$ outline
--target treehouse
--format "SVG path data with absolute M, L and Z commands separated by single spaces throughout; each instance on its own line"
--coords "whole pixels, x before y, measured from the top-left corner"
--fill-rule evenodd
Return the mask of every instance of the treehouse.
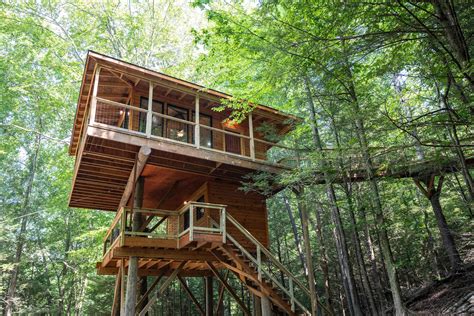
M 83 76 L 70 146 L 70 154 L 76 157 L 69 206 L 116 212 L 104 239 L 103 256 L 97 267 L 98 274 L 116 276 L 112 314 L 146 314 L 173 280 L 179 281 L 191 298 L 200 314 L 212 315 L 212 280 L 216 278 L 236 301 L 245 314 L 250 314 L 249 307 L 245 305 L 223 276 L 223 270 L 228 270 L 237 277 L 252 294 L 261 299 L 262 311 L 268 314 L 271 309 L 293 315 L 299 312 L 307 312 L 309 290 L 283 266 L 268 250 L 269 240 L 267 212 L 265 197 L 255 192 L 247 193 L 239 189 L 247 175 L 260 171 L 278 173 L 288 168 L 268 157 L 277 157 L 282 146 L 267 139 L 264 130 L 271 126 L 277 135 L 283 136 L 290 130 L 296 118 L 262 105 L 254 105 L 244 120 L 238 122 L 230 120 L 230 110 L 214 111 L 225 100 L 232 100 L 229 95 L 96 53 L 89 51 Z M 206 304 L 203 308 L 183 281 L 187 277 L 206 277 Z M 140 285 L 138 300 L 133 288 L 137 281 Z

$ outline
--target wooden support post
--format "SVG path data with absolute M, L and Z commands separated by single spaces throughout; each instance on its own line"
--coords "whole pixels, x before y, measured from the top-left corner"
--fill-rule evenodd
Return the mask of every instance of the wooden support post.
M 212 276 L 206 276 L 205 279 L 205 300 L 206 316 L 213 316 L 213 280 Z
M 249 138 L 250 136 L 250 156 L 252 160 L 255 160 L 255 143 L 254 138 L 253 123 L 253 119 L 252 112 L 250 112 L 248 116 Z
M 116 276 L 116 280 L 114 290 L 114 297 L 112 306 L 111 315 L 112 316 L 120 315 L 120 300 L 121 286 L 122 282 L 121 281 L 121 277 L 122 275 L 120 269 L 118 273 Z
M 260 297 L 254 294 L 253 295 L 253 315 L 256 316 L 262 316 L 262 308 L 261 301 Z
M 257 245 L 257 250 L 256 248 L 257 254 L 257 265 L 258 277 L 258 281 L 261 282 L 262 280 L 262 270 L 261 253 L 261 249 L 260 245 Z
M 226 289 L 229 293 L 236 301 L 246 316 L 247 315 L 251 315 L 250 311 L 247 308 L 240 298 L 237 295 L 231 287 L 224 278 L 220 275 L 218 271 L 212 263 L 208 261 L 206 261 L 206 263 L 211 270 L 218 279 Z
M 125 274 L 125 259 L 122 258 L 120 261 L 120 266 L 121 282 L 120 301 L 120 315 L 125 315 L 125 281 L 126 283 Z
M 220 226 L 222 237 L 223 240 L 222 240 L 225 245 L 226 241 L 226 233 L 227 235 L 226 228 L 226 208 L 222 208 L 221 211 L 221 217 Z
M 289 285 L 290 297 L 291 309 L 294 313 L 295 311 L 295 303 L 294 290 L 293 279 L 291 278 L 289 278 Z
M 152 82 L 150 80 L 149 83 L 149 87 L 148 106 L 146 120 L 146 135 L 149 139 L 151 135 L 152 125 L 152 114 L 153 108 L 152 110 L 153 98 L 153 91 L 154 87 Z
M 272 314 L 272 309 L 270 300 L 268 296 L 262 296 L 261 299 L 261 303 L 262 311 L 261 315 L 264 316 L 271 316 Z
M 93 94 L 92 95 L 91 106 L 89 120 L 89 124 L 93 124 L 95 122 L 96 110 L 97 101 L 97 97 L 99 82 L 99 76 L 101 68 L 99 67 L 97 67 L 94 80 Z
M 186 284 L 184 280 L 178 274 L 178 279 L 180 283 L 183 288 L 195 305 L 199 311 L 201 315 L 205 315 L 205 311 L 204 310 L 195 297 L 192 293 L 188 286 Z
M 193 241 L 193 237 L 194 229 L 193 230 L 194 222 L 194 205 L 191 204 L 189 208 L 189 240 L 192 241 Z
M 200 103 L 199 94 L 196 94 L 195 99 L 195 126 L 194 139 L 196 148 L 200 149 Z

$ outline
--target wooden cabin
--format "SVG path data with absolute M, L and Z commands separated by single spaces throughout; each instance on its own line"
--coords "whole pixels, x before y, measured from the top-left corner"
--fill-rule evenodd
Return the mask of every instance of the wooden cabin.
M 227 269 L 235 273 L 253 294 L 268 300 L 274 308 L 289 314 L 307 310 L 303 301 L 308 292 L 305 286 L 280 264 L 266 248 L 269 244 L 268 221 L 265 197 L 255 192 L 247 193 L 240 189 L 246 176 L 259 171 L 278 173 L 289 168 L 275 161 L 274 157 L 280 157 L 285 148 L 269 140 L 282 137 L 290 131 L 297 118 L 262 105 L 252 105 L 252 110 L 242 122 L 231 121 L 231 110 L 215 111 L 223 101 L 233 99 L 230 95 L 93 52 L 89 51 L 82 81 L 69 151 L 76 159 L 69 206 L 114 212 L 115 216 L 104 239 L 103 258 L 97 265 L 98 274 L 117 276 L 112 314 L 124 314 L 133 299 L 127 296 L 126 279 L 141 278 L 141 284 L 154 277 L 153 283 L 141 293 L 135 307 L 138 314 L 143 315 L 150 310 L 166 286 L 175 279 L 181 282 L 183 277 L 214 277 L 226 284 L 219 271 Z M 282 283 L 275 278 L 275 271 L 263 266 L 271 266 L 283 272 L 288 281 Z M 248 309 L 227 284 L 226 288 L 247 314 Z M 199 312 L 209 315 L 210 311 L 199 305 L 187 291 Z M 167 277 L 162 287 L 156 288 L 162 277 Z M 272 130 L 272 138 L 267 135 L 266 130 Z

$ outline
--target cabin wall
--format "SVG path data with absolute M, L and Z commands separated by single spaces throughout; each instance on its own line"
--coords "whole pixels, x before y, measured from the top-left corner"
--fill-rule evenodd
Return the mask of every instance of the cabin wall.
M 269 243 L 268 224 L 266 204 L 264 196 L 254 193 L 246 193 L 238 189 L 241 184 L 216 180 L 204 184 L 192 194 L 187 196 L 187 201 L 195 201 L 203 195 L 206 203 L 210 203 L 227 205 L 226 211 L 242 225 L 258 240 L 266 247 Z M 232 224 L 227 224 L 226 230 L 245 247 L 251 250 L 255 250 L 253 246 Z M 198 226 L 209 227 L 210 223 L 209 217 L 213 218 L 215 222 L 219 222 L 219 211 L 212 209 L 206 209 L 204 217 L 194 224 Z M 170 218 L 168 222 L 167 234 L 174 235 L 183 230 L 183 219 L 178 220 L 177 218 Z M 175 200 L 176 210 L 180 209 L 184 205 L 184 201 L 179 201 Z
M 210 203 L 222 204 L 227 205 L 227 212 L 249 231 L 254 237 L 267 247 L 269 243 L 268 224 L 267 210 L 264 196 L 253 192 L 246 193 L 239 189 L 242 184 L 220 181 L 216 180 L 208 183 L 208 197 Z M 239 241 L 245 247 L 252 249 L 251 244 L 248 243 L 246 238 L 232 225 L 228 224 L 226 228 L 231 235 Z

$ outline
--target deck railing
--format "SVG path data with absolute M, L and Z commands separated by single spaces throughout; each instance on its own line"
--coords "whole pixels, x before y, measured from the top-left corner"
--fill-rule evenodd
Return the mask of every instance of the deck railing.
M 130 236 L 168 240 L 176 240 L 178 248 L 179 246 L 178 240 L 185 235 L 189 234 L 189 241 L 193 241 L 196 234 L 202 233 L 222 235 L 225 243 L 226 228 L 224 224 L 226 220 L 226 206 L 218 204 L 190 201 L 177 211 L 157 209 L 135 208 L 133 210 L 127 207 L 120 208 L 107 231 L 103 241 L 103 256 L 107 254 L 113 245 L 122 246 L 125 244 L 125 237 Z M 144 215 L 144 219 L 139 230 L 132 230 L 134 218 L 133 213 L 139 213 Z M 169 229 L 168 224 L 176 225 L 176 230 Z M 203 212 L 201 217 L 198 215 Z M 217 221 L 218 225 L 214 225 Z
M 267 151 L 272 148 L 288 150 L 289 148 L 273 142 L 255 137 L 254 132 L 252 113 L 248 115 L 248 127 L 244 134 L 237 133 L 232 131 L 202 124 L 199 118 L 199 94 L 195 95 L 194 120 L 188 120 L 179 118 L 153 111 L 153 83 L 150 82 L 149 100 L 147 109 L 114 101 L 101 97 L 98 93 L 100 76 L 100 66 L 95 72 L 94 86 L 91 98 L 88 124 L 94 125 L 152 139 L 183 144 L 196 148 L 223 153 L 234 156 L 260 162 L 269 163 Z M 233 146 L 225 146 L 226 140 L 233 143 Z M 205 134 L 209 137 L 201 140 L 201 134 Z M 293 156 L 293 150 L 284 156 Z M 222 140 L 217 143 L 217 139 Z

